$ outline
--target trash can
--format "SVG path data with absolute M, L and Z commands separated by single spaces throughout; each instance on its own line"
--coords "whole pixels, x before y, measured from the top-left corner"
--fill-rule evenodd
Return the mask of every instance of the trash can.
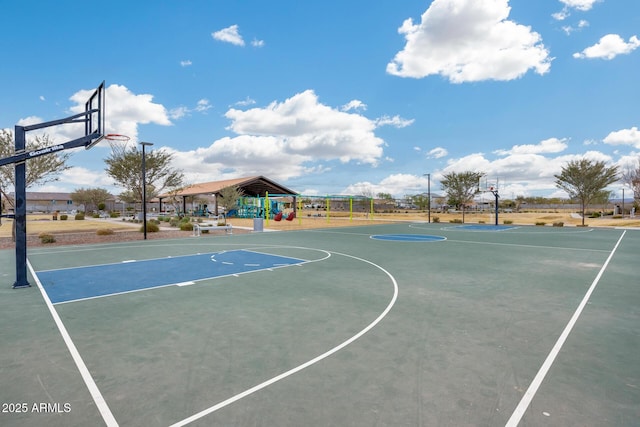
M 256 232 L 263 232 L 264 230 L 264 219 L 262 218 L 254 218 L 253 221 L 253 231 Z

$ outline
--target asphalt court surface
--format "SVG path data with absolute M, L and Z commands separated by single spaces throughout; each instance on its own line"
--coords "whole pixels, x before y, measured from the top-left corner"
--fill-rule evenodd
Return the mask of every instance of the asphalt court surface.
M 353 426 L 508 425 L 635 426 L 640 418 L 640 334 L 640 300 L 637 282 L 640 230 L 537 227 L 498 229 L 417 223 L 224 236 L 29 250 L 29 259 L 33 268 L 32 289 L 10 290 L 12 252 L 0 251 L 4 288 L 0 288 L 0 373 L 2 402 L 27 402 L 29 412 L 0 413 L 1 426 L 44 426 L 125 425 L 142 426 L 349 425 Z M 33 411 L 33 403 L 60 403 L 47 413 Z M 83 363 L 78 364 L 56 321 L 56 316 Z M 37 281 L 55 304 L 48 307 Z M 89 296 L 80 291 L 92 280 Z M 87 385 L 87 375 L 96 387 Z

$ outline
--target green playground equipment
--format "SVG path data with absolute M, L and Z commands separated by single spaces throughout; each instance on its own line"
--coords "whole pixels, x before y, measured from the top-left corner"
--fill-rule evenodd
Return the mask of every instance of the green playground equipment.
M 259 218 L 272 219 L 284 209 L 284 202 L 278 200 L 270 199 L 268 194 L 264 197 L 244 197 L 240 198 L 237 205 L 227 213 L 227 217 L 248 218 Z

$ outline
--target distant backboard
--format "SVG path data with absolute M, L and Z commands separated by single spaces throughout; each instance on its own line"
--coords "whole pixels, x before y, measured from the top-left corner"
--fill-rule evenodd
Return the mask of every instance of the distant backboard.
M 85 147 L 87 149 L 91 148 L 103 139 L 105 132 L 105 82 L 103 81 L 89 98 L 85 105 L 86 120 L 85 125 L 85 136 L 95 135 L 96 137 L 89 142 Z

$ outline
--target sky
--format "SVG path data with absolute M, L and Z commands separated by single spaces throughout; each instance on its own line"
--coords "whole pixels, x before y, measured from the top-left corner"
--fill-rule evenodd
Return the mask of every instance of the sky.
M 89 95 L 102 81 L 106 82 L 106 132 L 128 135 L 131 143 L 152 142 L 150 149 L 170 151 L 174 167 L 183 171 L 188 184 L 257 175 L 265 176 L 303 195 L 388 193 L 396 197 L 439 190 L 443 173 L 470 171 L 485 172 L 485 182 L 498 182 L 502 197 L 532 196 L 563 197 L 553 178 L 569 161 L 585 157 L 625 168 L 640 159 L 640 2 L 633 0 L 376 0 L 278 0 L 163 0 L 144 2 L 113 0 L 104 4 L 69 1 L 1 0 L 0 50 L 5 61 L 0 70 L 0 129 L 61 119 L 82 111 Z M 70 192 L 80 188 L 102 187 L 117 195 L 121 191 L 106 174 L 104 160 L 111 152 L 105 140 L 90 150 L 73 150 L 68 169 L 56 181 L 28 191 Z M 78 126 L 68 124 L 44 129 L 57 145 L 79 137 Z M 622 182 L 609 188 L 618 196 Z

